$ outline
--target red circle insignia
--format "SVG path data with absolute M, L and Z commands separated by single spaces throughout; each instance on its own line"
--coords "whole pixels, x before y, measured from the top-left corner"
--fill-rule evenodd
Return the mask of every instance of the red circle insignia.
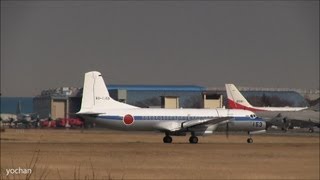
M 132 115 L 128 114 L 123 117 L 123 121 L 125 125 L 130 125 L 134 123 L 134 117 Z

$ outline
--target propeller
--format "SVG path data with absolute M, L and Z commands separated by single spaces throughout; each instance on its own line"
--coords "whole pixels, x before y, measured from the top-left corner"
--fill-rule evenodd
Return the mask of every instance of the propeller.
M 226 125 L 226 136 L 228 140 L 229 137 L 229 122 L 227 122 Z

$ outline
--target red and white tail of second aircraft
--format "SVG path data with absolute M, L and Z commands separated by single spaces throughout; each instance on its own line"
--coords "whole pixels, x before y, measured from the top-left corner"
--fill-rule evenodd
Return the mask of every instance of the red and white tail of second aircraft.
M 300 111 L 308 108 L 306 107 L 256 107 L 251 105 L 240 92 L 236 87 L 234 84 L 225 84 L 227 95 L 229 108 L 232 109 L 240 109 L 249 110 L 254 112 L 259 111 Z

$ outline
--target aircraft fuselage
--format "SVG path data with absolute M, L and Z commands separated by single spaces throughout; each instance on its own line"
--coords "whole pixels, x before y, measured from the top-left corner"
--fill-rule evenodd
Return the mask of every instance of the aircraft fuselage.
M 153 131 L 156 129 L 166 131 L 169 127 L 173 132 L 175 129 L 180 130 L 183 122 L 184 122 L 196 119 L 207 119 L 221 117 L 228 117 L 235 116 L 227 122 L 230 130 L 249 131 L 256 131 L 265 129 L 265 121 L 258 117 L 254 116 L 248 111 L 239 110 L 239 113 L 237 110 L 219 109 L 119 109 L 117 110 L 111 110 L 107 113 L 96 115 L 80 115 L 85 119 L 95 123 L 99 126 L 106 127 L 112 129 L 128 131 Z M 218 124 L 210 125 L 204 125 L 200 127 L 192 128 L 188 128 L 189 131 L 200 132 L 204 134 L 212 134 L 215 129 L 219 126 L 225 126 L 226 122 Z M 237 112 L 238 117 L 231 114 Z M 248 114 L 240 114 L 245 111 Z

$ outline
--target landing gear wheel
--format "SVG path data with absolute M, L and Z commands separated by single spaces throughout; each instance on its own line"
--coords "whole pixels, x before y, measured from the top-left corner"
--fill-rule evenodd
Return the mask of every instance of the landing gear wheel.
M 314 129 L 313 128 L 309 128 L 309 133 L 313 133 L 314 131 Z
M 172 137 L 168 136 L 166 136 L 163 138 L 163 142 L 166 143 L 172 143 Z
M 253 143 L 253 139 L 252 138 L 248 138 L 247 141 L 247 143 Z
M 194 136 L 192 136 L 189 138 L 189 142 L 192 144 L 194 144 L 198 143 L 198 137 Z

